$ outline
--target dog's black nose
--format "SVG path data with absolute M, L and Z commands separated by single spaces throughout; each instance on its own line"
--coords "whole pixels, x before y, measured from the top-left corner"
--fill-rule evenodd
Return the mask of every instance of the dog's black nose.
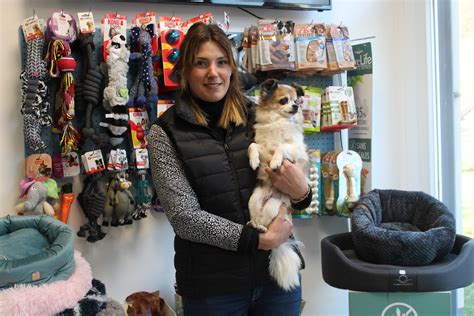
M 296 104 L 293 104 L 292 107 L 293 112 L 297 112 L 298 111 L 298 107 L 300 107 Z

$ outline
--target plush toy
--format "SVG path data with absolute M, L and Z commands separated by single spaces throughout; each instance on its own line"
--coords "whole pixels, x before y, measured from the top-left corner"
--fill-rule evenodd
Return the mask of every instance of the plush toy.
M 21 181 L 20 186 L 21 193 L 20 194 L 20 198 L 26 198 L 26 202 L 22 202 L 15 206 L 16 214 L 23 215 L 39 215 L 46 214 L 50 216 L 54 216 L 54 210 L 51 204 L 47 202 L 48 194 L 48 188 L 43 182 L 39 181 L 32 180 L 31 178 L 26 178 Z
M 126 133 L 128 129 L 128 112 L 126 106 L 128 98 L 127 79 L 127 75 L 129 68 L 128 64 L 130 53 L 125 36 L 119 33 L 113 36 L 108 47 L 107 67 L 108 71 L 108 85 L 104 90 L 104 101 L 103 105 L 105 109 L 112 113 L 106 114 L 107 119 L 105 123 L 100 124 L 108 128 L 110 137 L 109 141 L 114 147 L 123 142 Z
M 97 222 L 99 217 L 101 216 L 105 201 L 107 182 L 105 181 L 102 173 L 95 173 L 88 176 L 84 181 L 84 186 L 82 192 L 78 195 L 77 199 L 88 221 L 88 222 L 81 226 L 77 234 L 80 237 L 87 237 L 87 241 L 91 242 L 95 242 L 105 237 L 105 233 L 103 232 L 101 227 Z
M 124 172 L 118 172 L 110 182 L 105 201 L 105 204 L 103 210 L 103 218 L 104 216 L 103 226 L 108 226 L 108 222 L 111 218 L 111 225 L 115 227 L 121 225 L 125 225 L 132 224 L 131 216 L 135 206 L 135 202 L 132 194 L 129 189 L 132 184 L 128 179 L 128 174 Z
M 131 54 L 130 59 L 135 61 L 139 61 L 139 68 L 133 85 L 130 91 L 128 106 L 145 107 L 147 102 L 156 103 L 158 96 L 158 86 L 154 76 L 152 57 L 153 24 L 149 24 L 146 28 L 134 27 L 131 31 L 131 42 L 138 42 L 140 52 L 134 53 Z
M 149 185 L 145 174 L 139 174 L 139 180 L 135 182 L 135 186 L 137 194 L 136 193 L 135 199 L 136 203 L 136 207 L 131 217 L 135 220 L 139 220 L 143 218 L 147 217 L 147 213 L 150 208 L 151 210 L 151 205 L 152 197 L 149 192 Z
M 165 315 L 164 309 L 165 305 L 164 299 L 160 297 L 159 291 L 158 291 L 152 293 L 144 291 L 139 291 L 141 292 L 136 292 L 126 297 L 127 309 L 127 315 L 131 316 L 146 315 L 154 315 L 158 316 Z

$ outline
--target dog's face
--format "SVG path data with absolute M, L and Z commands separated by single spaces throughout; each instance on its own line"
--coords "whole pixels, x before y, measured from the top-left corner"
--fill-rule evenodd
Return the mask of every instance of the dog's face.
M 258 111 L 275 113 L 271 115 L 274 119 L 278 119 L 276 115 L 286 118 L 294 117 L 299 121 L 298 119 L 302 114 L 301 106 L 303 101 L 304 92 L 302 88 L 296 85 L 291 85 L 279 84 L 277 80 L 273 79 L 269 79 L 262 83 L 261 87 L 260 100 L 258 106 Z

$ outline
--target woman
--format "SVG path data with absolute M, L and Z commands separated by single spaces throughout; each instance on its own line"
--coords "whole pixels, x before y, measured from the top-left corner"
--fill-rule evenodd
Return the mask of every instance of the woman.
M 231 44 L 224 33 L 216 25 L 197 23 L 190 28 L 181 46 L 181 55 L 174 68 L 174 74 L 179 84 L 179 90 L 175 105 L 162 115 L 152 128 L 148 137 L 153 179 L 158 196 L 175 233 L 175 260 L 177 291 L 182 297 L 185 315 L 298 315 L 301 298 L 301 287 L 289 292 L 282 291 L 270 277 L 268 271 L 268 257 L 271 250 L 286 241 L 291 234 L 291 223 L 284 220 L 286 205 L 281 206 L 278 215 L 270 225 L 267 233 L 260 233 L 246 224 L 249 220 L 248 201 L 256 182 L 256 175 L 248 164 L 247 149 L 252 140 L 252 123 L 253 115 L 250 103 L 241 92 L 236 64 L 233 58 Z M 302 171 L 287 160 L 278 171 L 269 171 L 274 186 L 292 197 L 293 207 L 306 208 L 311 200 L 311 192 Z

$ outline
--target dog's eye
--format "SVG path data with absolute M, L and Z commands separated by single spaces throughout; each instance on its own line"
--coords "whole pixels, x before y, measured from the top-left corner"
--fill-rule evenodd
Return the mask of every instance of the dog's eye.
M 281 99 L 280 98 L 279 103 L 282 105 L 284 105 L 288 103 L 288 99 L 289 98 L 285 97 Z

